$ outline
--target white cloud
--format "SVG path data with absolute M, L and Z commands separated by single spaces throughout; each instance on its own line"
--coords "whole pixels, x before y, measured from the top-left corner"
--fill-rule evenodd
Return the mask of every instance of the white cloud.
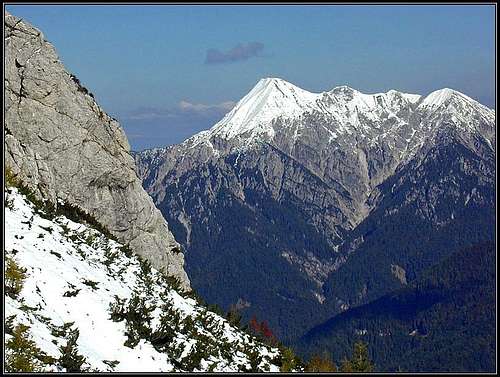
M 210 105 L 204 104 L 194 104 L 187 101 L 180 101 L 178 105 L 179 109 L 184 111 L 188 111 L 203 112 L 213 110 L 223 110 L 227 111 L 231 110 L 234 106 L 236 102 L 230 101 L 226 101 L 219 104 L 214 104 Z
M 139 108 L 131 111 L 127 114 L 123 114 L 122 119 L 137 121 L 149 121 L 154 120 L 169 119 L 189 116 L 213 118 L 222 116 L 233 108 L 236 102 L 231 101 L 227 101 L 216 104 L 207 104 L 193 103 L 185 100 L 181 101 L 175 106 L 171 108 Z

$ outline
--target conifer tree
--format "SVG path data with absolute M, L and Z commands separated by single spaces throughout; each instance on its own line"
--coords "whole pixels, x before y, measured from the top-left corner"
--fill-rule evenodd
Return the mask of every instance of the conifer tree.
M 291 372 L 295 370 L 296 370 L 300 363 L 300 361 L 291 348 L 285 347 L 282 351 L 280 372 Z
M 42 355 L 42 351 L 37 347 L 35 342 L 30 337 L 28 332 L 29 327 L 23 324 L 18 324 L 13 330 L 12 337 L 6 343 L 6 349 L 5 370 L 8 372 L 38 372 L 42 371 L 40 361 L 37 359 Z
M 353 355 L 350 361 L 346 359 L 342 361 L 341 371 L 346 373 L 357 372 L 373 372 L 374 366 L 368 356 L 368 352 L 367 345 L 362 342 L 356 342 L 354 345 Z
M 60 366 L 66 369 L 67 372 L 82 372 L 86 371 L 86 368 L 81 368 L 86 361 L 85 357 L 78 353 L 78 348 L 77 341 L 79 337 L 79 331 L 76 327 L 76 329 L 70 331 L 66 345 L 60 347 L 61 356 L 58 361 Z
M 324 352 L 322 356 L 316 355 L 312 357 L 306 366 L 306 372 L 337 372 L 337 367 L 333 361 L 328 353 Z
M 232 305 L 227 313 L 226 317 L 229 323 L 234 326 L 238 328 L 240 327 L 242 317 L 238 310 L 233 306 Z
M 22 289 L 24 281 L 26 278 L 26 269 L 19 266 L 13 258 L 6 256 L 5 259 L 5 294 L 14 299 L 18 296 Z
M 249 372 L 254 373 L 259 371 L 259 365 L 262 360 L 262 358 L 257 350 L 252 350 L 246 355 L 248 355 L 250 364 L 250 368 Z

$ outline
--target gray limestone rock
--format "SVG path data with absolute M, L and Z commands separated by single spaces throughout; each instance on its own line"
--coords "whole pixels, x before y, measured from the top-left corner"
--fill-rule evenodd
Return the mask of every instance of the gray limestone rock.
M 179 279 L 185 289 L 189 289 L 189 280 L 184 270 L 184 257 L 180 247 L 169 230 L 167 223 L 149 196 L 143 189 L 137 175 L 127 139 L 118 122 L 104 112 L 94 99 L 92 94 L 79 81 L 76 77 L 68 73 L 60 61 L 53 46 L 45 39 L 42 33 L 21 19 L 6 12 L 5 21 L 5 165 L 39 196 L 56 204 L 58 199 L 65 200 L 86 210 L 105 226 L 122 242 L 129 244 L 133 251 L 150 261 L 154 266 Z

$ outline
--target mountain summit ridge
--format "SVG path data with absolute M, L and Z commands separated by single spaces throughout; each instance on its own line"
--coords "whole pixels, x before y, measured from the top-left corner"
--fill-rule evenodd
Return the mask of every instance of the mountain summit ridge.
M 449 104 L 462 102 L 462 106 L 473 107 L 488 119 L 495 112 L 457 90 L 446 88 L 436 90 L 425 96 L 403 92 L 393 89 L 386 92 L 367 94 L 345 85 L 338 86 L 328 91 L 316 93 L 305 90 L 283 79 L 275 77 L 267 77 L 260 80 L 222 119 L 209 129 L 198 133 L 187 139 L 184 143 L 194 147 L 200 143 L 204 143 L 213 147 L 211 139 L 218 138 L 226 140 L 241 139 L 251 144 L 257 141 L 268 141 L 274 139 L 277 133 L 276 124 L 287 125 L 299 122 L 305 118 L 330 118 L 337 122 L 339 127 L 329 127 L 334 139 L 338 133 L 352 132 L 342 125 L 349 124 L 355 127 L 360 123 L 359 117 L 364 117 L 374 123 L 380 123 L 392 118 L 399 117 L 402 110 L 424 117 Z M 356 132 L 364 132 L 359 128 Z

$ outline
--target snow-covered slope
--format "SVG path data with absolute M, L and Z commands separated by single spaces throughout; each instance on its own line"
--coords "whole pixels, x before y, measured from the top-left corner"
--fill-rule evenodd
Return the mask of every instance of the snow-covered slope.
M 60 347 L 66 344 L 68 329 L 79 329 L 78 352 L 86 358 L 85 367 L 93 371 L 148 372 L 191 371 L 235 371 L 256 368 L 260 370 L 280 371 L 273 361 L 279 359 L 279 349 L 266 346 L 229 324 L 227 320 L 199 305 L 195 299 L 181 295 L 174 289 L 172 281 L 129 252 L 120 244 L 107 238 L 96 230 L 62 216 L 52 218 L 36 207 L 14 187 L 6 190 L 5 227 L 5 256 L 27 271 L 21 292 L 15 297 L 5 296 L 5 315 L 13 327 L 21 323 L 29 326 L 29 335 L 41 350 L 54 359 L 42 368 L 46 371 L 64 371 L 57 359 L 61 356 Z M 6 341 L 12 338 L 12 329 L 6 333 Z M 142 326 L 142 334 L 137 332 L 137 325 Z M 138 322 L 133 321 L 135 315 Z

